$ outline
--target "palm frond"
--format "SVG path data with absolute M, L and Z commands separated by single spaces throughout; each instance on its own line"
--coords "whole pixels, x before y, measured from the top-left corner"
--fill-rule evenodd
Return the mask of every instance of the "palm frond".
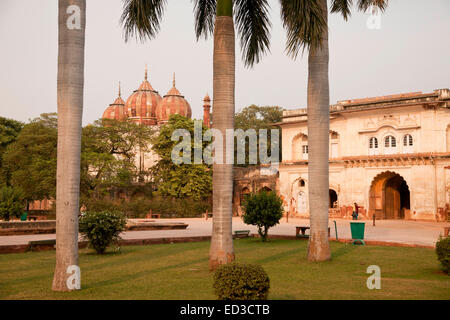
M 267 0 L 235 0 L 234 3 L 235 20 L 240 40 L 243 60 L 245 65 L 250 67 L 259 62 L 262 56 L 268 51 L 270 51 L 270 32 L 271 24 L 269 18 L 269 5 Z
M 154 38 L 160 29 L 160 25 L 164 10 L 167 0 L 123 0 L 124 6 L 123 12 L 119 22 L 123 25 L 125 41 L 127 41 L 131 37 L 135 37 L 143 42 L 146 38 L 150 39 Z
M 208 35 L 213 34 L 214 30 L 214 26 L 216 14 L 216 6 L 217 0 L 193 0 L 194 4 L 195 22 L 195 31 L 197 40 L 203 35 L 207 40 Z
M 358 9 L 361 11 L 365 12 L 373 6 L 374 7 L 379 9 L 383 12 L 385 11 L 388 5 L 388 0 L 358 0 Z
M 280 0 L 281 6 L 281 17 L 283 25 L 287 32 L 287 38 L 286 49 L 289 55 L 296 58 L 300 50 L 304 51 L 306 49 L 316 49 L 321 47 L 322 40 L 324 32 L 328 26 L 326 20 L 327 14 L 321 6 L 319 1 L 315 0 Z
M 351 16 L 351 12 L 350 8 L 353 4 L 353 0 L 332 0 L 331 7 L 331 12 L 334 13 L 341 13 L 344 19 L 345 20 L 349 20 L 347 19 Z

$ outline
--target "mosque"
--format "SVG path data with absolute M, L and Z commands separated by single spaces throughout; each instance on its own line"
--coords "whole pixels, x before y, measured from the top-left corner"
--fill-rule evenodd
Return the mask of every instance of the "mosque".
M 192 110 L 190 104 L 176 87 L 175 73 L 173 77 L 173 86 L 163 97 L 154 89 L 148 80 L 148 71 L 146 66 L 144 80 L 138 88 L 128 98 L 126 102 L 122 99 L 120 85 L 118 96 L 113 103 L 108 106 L 105 110 L 102 117 L 104 119 L 112 119 L 120 121 L 128 121 L 157 128 L 167 123 L 171 115 L 178 114 L 190 119 L 192 116 Z M 151 152 L 142 152 L 137 150 L 136 165 L 141 170 L 146 170 L 154 165 L 157 160 L 157 156 Z M 203 101 L 203 124 L 209 128 L 211 127 L 211 99 L 207 94 Z
M 114 102 L 107 107 L 103 114 L 102 118 L 119 120 L 120 121 L 130 121 L 136 123 L 152 126 L 157 126 L 168 122 L 169 117 L 174 114 L 179 114 L 190 119 L 192 115 L 192 110 L 189 103 L 176 87 L 175 74 L 173 80 L 173 87 L 163 97 L 153 88 L 148 80 L 148 72 L 146 67 L 145 74 L 145 78 L 137 90 L 134 90 L 125 103 L 121 96 L 120 85 L 118 96 Z M 210 127 L 210 99 L 207 94 L 204 99 L 204 115 L 203 119 L 206 126 Z

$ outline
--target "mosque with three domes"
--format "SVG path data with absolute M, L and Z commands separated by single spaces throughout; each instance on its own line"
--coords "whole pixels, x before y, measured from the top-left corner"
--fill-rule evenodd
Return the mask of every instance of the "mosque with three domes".
M 119 85 L 119 94 L 115 101 L 107 107 L 103 114 L 102 118 L 107 119 L 113 119 L 121 121 L 129 121 L 150 126 L 158 126 L 168 122 L 170 116 L 176 114 L 184 116 L 190 119 L 192 115 L 192 110 L 189 103 L 176 87 L 175 78 L 174 73 L 173 85 L 171 89 L 162 97 L 152 86 L 148 80 L 146 67 L 145 74 L 145 78 L 137 90 L 134 90 L 125 102 L 121 96 L 121 91 Z M 206 95 L 203 106 L 204 112 L 203 121 L 206 126 L 210 128 L 210 97 Z
M 175 73 L 174 75 L 172 88 L 162 97 L 152 86 L 148 80 L 148 72 L 146 67 L 144 80 L 141 84 L 138 89 L 133 91 L 126 101 L 122 100 L 120 85 L 118 95 L 114 102 L 107 107 L 102 116 L 103 119 L 111 119 L 121 121 L 128 121 L 157 128 L 167 123 L 171 115 L 178 114 L 190 119 L 192 115 L 192 110 L 189 103 L 176 87 L 175 78 Z M 158 159 L 157 155 L 150 151 L 145 152 L 141 150 L 136 150 L 135 165 L 141 171 L 146 170 L 153 166 Z M 203 124 L 209 128 L 211 127 L 211 100 L 207 94 L 203 101 Z

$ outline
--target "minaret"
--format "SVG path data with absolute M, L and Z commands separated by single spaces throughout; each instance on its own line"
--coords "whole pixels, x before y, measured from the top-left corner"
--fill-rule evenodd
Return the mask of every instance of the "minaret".
M 203 102 L 204 102 L 203 107 L 204 111 L 203 120 L 204 125 L 209 128 L 211 127 L 210 116 L 210 112 L 211 106 L 210 104 L 211 100 L 208 94 L 207 94 L 204 99 Z

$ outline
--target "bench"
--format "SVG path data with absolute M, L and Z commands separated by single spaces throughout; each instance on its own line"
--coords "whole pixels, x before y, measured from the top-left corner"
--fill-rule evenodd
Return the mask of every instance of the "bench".
M 238 230 L 234 231 L 234 234 L 236 238 L 244 238 L 249 237 L 250 231 L 251 230 Z
M 311 228 L 308 226 L 296 226 L 296 237 L 303 238 L 309 238 L 309 235 L 306 234 L 306 230 L 308 230 Z M 328 227 L 328 235 L 330 238 L 330 227 Z
M 40 240 L 30 241 L 28 242 L 31 251 L 41 251 L 38 249 L 52 248 L 56 248 L 56 239 L 52 239 L 48 240 Z

